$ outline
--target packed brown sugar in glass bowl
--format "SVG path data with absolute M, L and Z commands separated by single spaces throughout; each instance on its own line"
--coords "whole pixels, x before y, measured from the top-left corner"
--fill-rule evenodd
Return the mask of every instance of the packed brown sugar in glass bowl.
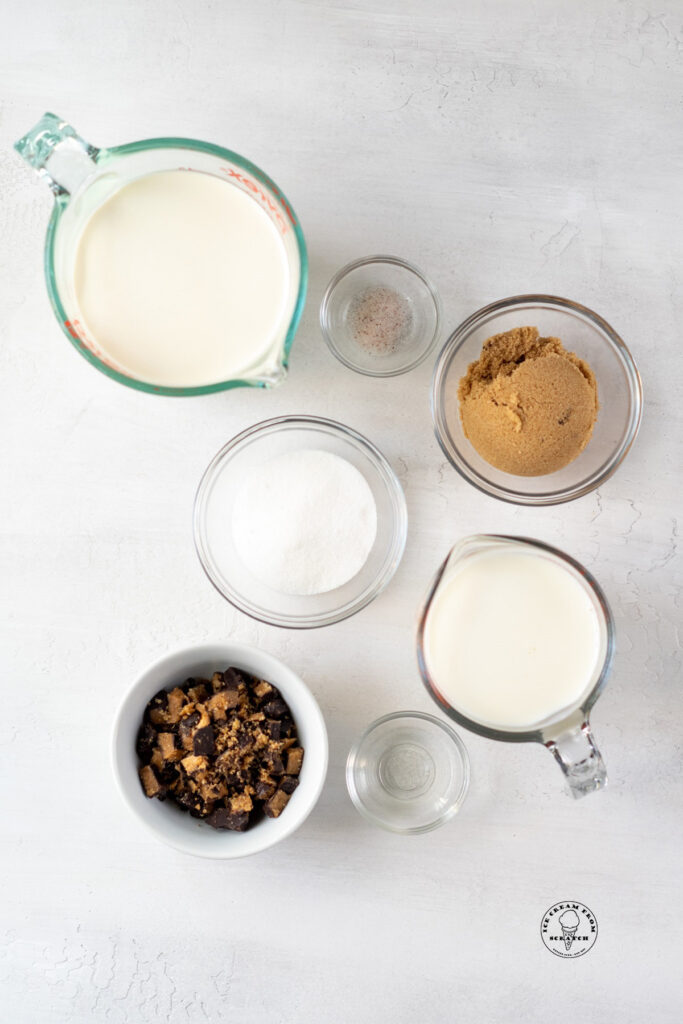
M 572 462 L 589 443 L 598 414 L 598 396 L 595 375 L 586 362 L 565 349 L 560 339 L 555 337 L 540 338 L 537 327 L 520 327 L 492 336 L 484 343 L 479 359 L 470 364 L 458 387 L 460 415 L 465 435 L 483 458 L 491 465 L 504 472 L 521 476 L 539 476 L 555 472 Z

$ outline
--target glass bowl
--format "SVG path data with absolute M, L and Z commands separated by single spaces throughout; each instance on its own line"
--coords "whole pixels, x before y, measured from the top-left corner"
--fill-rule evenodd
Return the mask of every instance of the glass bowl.
M 456 814 L 464 800 L 469 786 L 470 772 L 469 758 L 464 744 L 451 727 L 433 716 L 420 712 L 397 712 L 378 719 L 369 726 L 349 753 L 346 768 L 346 781 L 349 794 L 357 810 L 369 821 L 390 831 L 407 835 L 428 832 L 442 825 Z
M 207 576 L 219 592 L 233 605 L 253 618 L 271 625 L 292 628 L 312 628 L 331 624 L 353 615 L 375 598 L 388 584 L 401 560 L 407 536 L 407 509 L 401 485 L 387 460 L 367 439 L 347 426 L 331 420 L 310 416 L 283 416 L 256 424 L 229 441 L 211 461 L 200 482 L 194 503 L 194 536 L 197 553 Z M 298 596 L 275 591 L 254 577 L 239 557 L 233 540 L 231 526 L 233 502 L 246 476 L 278 456 L 303 449 L 323 450 L 344 458 L 362 473 L 372 492 L 377 509 L 377 531 L 373 546 L 362 569 L 343 586 L 321 594 Z
M 379 255 L 357 260 L 343 267 L 330 282 L 321 303 L 320 320 L 323 336 L 333 354 L 346 366 L 365 375 L 379 377 L 395 376 L 411 370 L 424 360 L 436 342 L 441 323 L 441 306 L 437 290 L 417 267 L 399 258 Z M 384 330 L 378 325 L 378 318 L 385 316 Z M 388 292 L 389 304 L 382 307 Z M 365 345 L 358 340 L 363 334 L 366 341 Z
M 481 491 L 505 501 L 532 506 L 552 505 L 575 499 L 597 488 L 614 473 L 630 448 L 638 432 L 642 411 L 642 384 L 632 356 L 622 340 L 604 319 L 586 307 L 567 299 L 544 295 L 523 295 L 497 301 L 475 312 L 456 329 L 444 346 L 436 362 L 432 385 L 432 415 L 437 439 L 447 458 L 459 473 Z M 541 336 L 558 336 L 567 350 L 575 353 L 590 365 L 597 379 L 599 410 L 592 437 L 585 449 L 575 460 L 556 472 L 536 477 L 515 476 L 496 469 L 484 460 L 464 435 L 459 413 L 458 386 L 470 363 L 478 359 L 484 342 L 492 335 L 521 326 L 537 326 Z

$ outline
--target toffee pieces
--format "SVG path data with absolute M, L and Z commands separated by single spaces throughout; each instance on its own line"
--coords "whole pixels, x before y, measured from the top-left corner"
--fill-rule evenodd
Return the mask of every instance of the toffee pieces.
M 168 797 L 194 817 L 201 818 L 214 828 L 244 831 L 260 818 L 262 812 L 271 819 L 279 817 L 297 786 L 304 755 L 289 708 L 275 686 L 230 667 L 224 672 L 215 672 L 211 680 L 191 679 L 170 691 L 160 690 L 148 703 L 139 732 L 136 749 L 141 762 L 139 773 L 145 795 L 163 800 Z

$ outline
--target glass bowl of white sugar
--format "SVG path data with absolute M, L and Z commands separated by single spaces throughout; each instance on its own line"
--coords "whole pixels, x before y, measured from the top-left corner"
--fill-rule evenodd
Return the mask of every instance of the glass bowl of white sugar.
M 230 440 L 214 457 L 200 481 L 194 505 L 194 541 L 200 561 L 213 586 L 234 606 L 259 621 L 286 628 L 310 628 L 333 624 L 361 610 L 387 586 L 401 561 L 407 534 L 407 510 L 402 488 L 388 461 L 370 441 L 344 424 L 313 416 L 283 416 L 256 424 Z

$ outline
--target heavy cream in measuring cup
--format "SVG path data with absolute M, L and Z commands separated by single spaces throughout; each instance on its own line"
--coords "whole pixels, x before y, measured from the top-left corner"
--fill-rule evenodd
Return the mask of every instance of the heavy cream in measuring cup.
M 433 598 L 424 627 L 424 651 L 427 668 L 435 686 L 452 707 L 474 721 L 503 730 L 533 726 L 579 704 L 593 682 L 600 653 L 600 627 L 596 611 L 585 589 L 569 570 L 543 556 L 508 549 L 477 554 L 457 565 L 451 577 L 446 577 Z
M 74 272 L 75 295 L 85 329 L 107 358 L 123 372 L 139 380 L 168 387 L 195 387 L 238 378 L 270 350 L 281 325 L 289 288 L 289 272 L 285 250 L 275 225 L 255 200 L 236 187 L 210 174 L 176 170 L 155 172 L 130 182 L 104 202 L 88 219 L 78 243 Z

